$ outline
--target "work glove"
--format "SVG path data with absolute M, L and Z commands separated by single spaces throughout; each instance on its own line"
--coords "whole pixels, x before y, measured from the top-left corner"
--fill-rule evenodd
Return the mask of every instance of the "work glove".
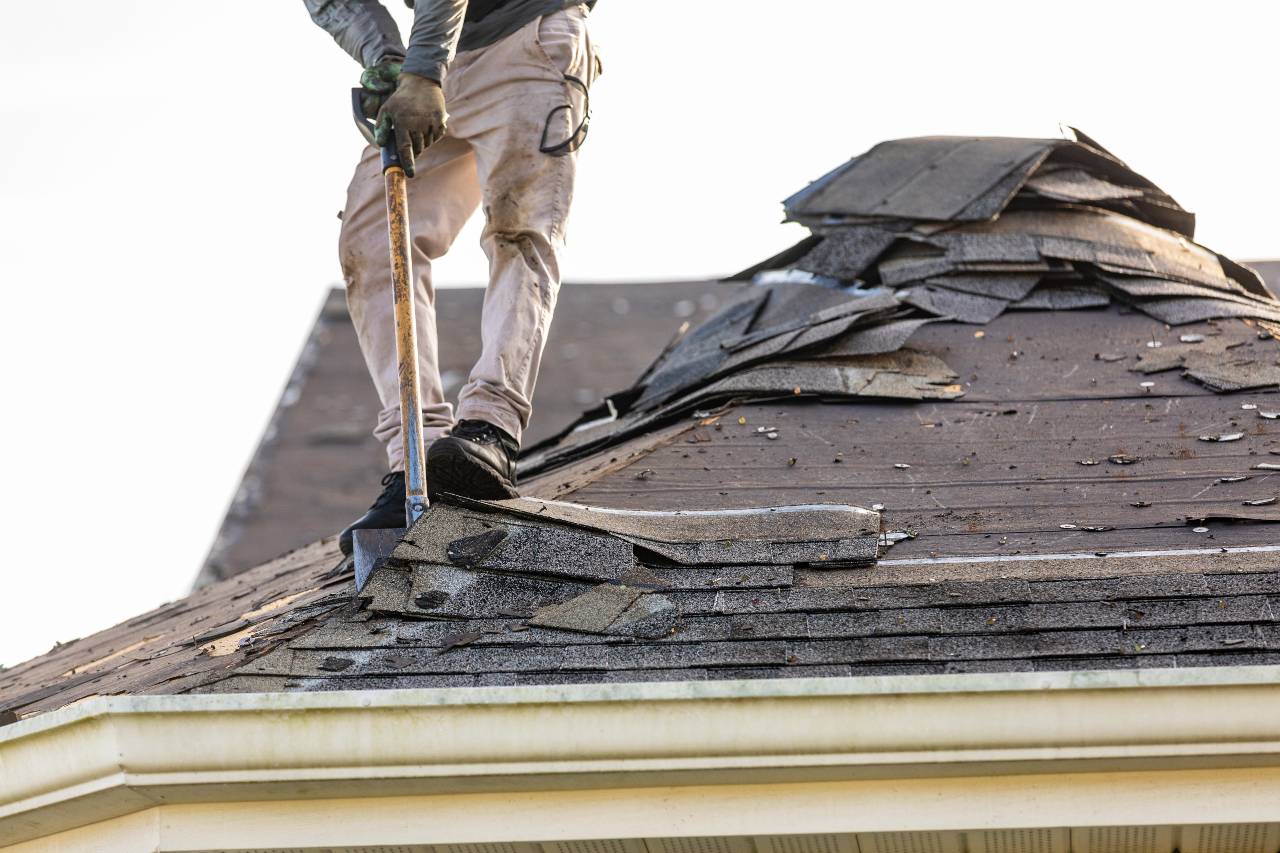
M 402 60 L 385 60 L 363 70 L 360 80 L 362 89 L 361 98 L 361 109 L 365 117 L 371 120 L 376 118 L 382 106 L 395 89 L 402 67 Z
M 392 142 L 390 128 L 394 127 L 394 143 L 407 176 L 413 177 L 415 159 L 427 148 L 445 135 L 448 119 L 442 86 L 435 81 L 410 73 L 402 73 L 394 92 L 386 100 L 377 114 L 376 144 L 384 146 Z

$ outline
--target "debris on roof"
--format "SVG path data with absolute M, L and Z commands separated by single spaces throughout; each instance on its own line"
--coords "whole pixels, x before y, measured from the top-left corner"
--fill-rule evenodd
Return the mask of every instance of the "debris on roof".
M 565 502 L 521 498 L 499 501 L 456 500 L 435 504 L 409 532 L 386 564 L 375 571 L 362 591 L 372 612 L 454 619 L 527 618 L 528 626 L 633 637 L 660 636 L 673 630 L 680 610 L 660 591 L 690 587 L 691 577 L 711 588 L 743 586 L 762 573 L 779 582 L 789 580 L 796 565 L 828 570 L 867 565 L 877 558 L 880 532 L 878 512 L 831 504 L 706 511 L 636 511 L 603 509 Z
M 829 173 L 783 202 L 789 219 L 809 225 L 900 219 L 934 222 L 979 222 L 991 220 L 1008 208 L 1035 208 L 1085 202 L 1191 237 L 1195 218 L 1153 183 L 1131 169 L 1077 130 L 1075 140 L 962 137 L 926 137 L 883 142 Z
M 1008 311 L 1136 310 L 1170 326 L 1237 317 L 1254 322 L 1280 322 L 1280 305 L 1255 271 L 1194 243 L 1194 217 L 1162 190 L 1077 130 L 1075 140 L 933 137 L 882 142 L 785 201 L 788 217 L 807 226 L 813 234 L 790 249 L 732 278 L 753 281 L 734 302 L 672 344 L 635 384 L 527 454 L 521 470 L 527 475 L 554 468 L 683 415 L 739 400 L 795 396 L 832 401 L 853 398 L 954 401 L 969 392 L 961 374 L 942 352 L 924 353 L 909 343 L 932 320 L 988 325 Z M 1227 345 L 1214 341 L 1197 350 L 1180 348 L 1160 358 L 1145 358 L 1137 369 L 1150 373 L 1182 367 L 1185 377 L 1220 392 L 1280 384 L 1275 355 L 1235 354 L 1229 359 L 1218 357 Z M 1150 394 L 1154 379 L 1136 385 Z

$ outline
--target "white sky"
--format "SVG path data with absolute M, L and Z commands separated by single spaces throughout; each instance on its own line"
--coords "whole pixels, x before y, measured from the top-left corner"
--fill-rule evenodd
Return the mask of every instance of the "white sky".
M 0 103 L 0 267 L 9 317 L 0 345 L 3 375 L 4 583 L 0 590 L 0 664 L 11 664 L 185 594 L 205 554 L 327 288 L 337 280 L 336 218 L 360 143 L 346 110 L 358 69 L 308 18 L 298 0 L 79 2 L 7 3 Z M 803 232 L 779 223 L 781 198 L 881 139 L 928 134 L 1059 136 L 1059 123 L 1079 126 L 1199 214 L 1201 242 L 1240 259 L 1279 256 L 1275 31 L 1273 4 L 1238 2 L 861 2 L 843 0 L 601 0 L 592 22 L 606 68 L 592 95 L 596 114 L 582 159 L 566 269 L 572 281 L 714 276 L 741 268 L 794 242 Z M 474 221 L 436 273 L 442 285 L 480 283 L 486 273 Z M 399 0 L 387 0 L 403 22 L 409 17 Z

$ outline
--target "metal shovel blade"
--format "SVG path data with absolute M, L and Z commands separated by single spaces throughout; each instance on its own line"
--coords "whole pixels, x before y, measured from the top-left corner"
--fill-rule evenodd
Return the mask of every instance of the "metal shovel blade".
M 408 532 L 408 528 L 393 528 L 389 529 L 360 529 L 353 532 L 355 568 L 356 591 L 360 592 L 376 568 L 388 558 L 400 541 Z

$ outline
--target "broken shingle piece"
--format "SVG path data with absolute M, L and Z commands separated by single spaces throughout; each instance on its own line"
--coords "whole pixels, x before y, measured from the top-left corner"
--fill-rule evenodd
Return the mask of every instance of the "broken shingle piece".
M 607 633 L 609 628 L 642 595 L 642 590 L 618 584 L 600 584 L 563 603 L 539 608 L 529 622 L 533 626 L 591 633 Z
M 1096 288 L 1083 286 L 1040 286 L 1027 297 L 1011 304 L 1011 309 L 1022 310 L 1071 310 L 1104 307 L 1110 304 L 1110 297 L 1104 292 Z
M 601 533 L 550 523 L 512 519 L 501 522 L 501 528 L 465 541 L 471 543 L 474 539 L 476 550 L 485 552 L 473 555 L 469 563 L 462 564 L 470 568 L 526 575 L 538 575 L 597 583 L 618 580 L 635 566 L 631 544 Z M 450 544 L 450 557 L 453 558 L 455 542 Z
M 1069 202 L 1081 202 L 1131 199 L 1144 197 L 1145 192 L 1141 189 L 1118 185 L 1079 168 L 1069 168 L 1039 173 L 1031 177 L 1024 186 L 1037 194 L 1050 199 Z
M 611 509 L 530 498 L 499 501 L 471 501 L 475 506 L 520 515 L 527 515 L 606 533 L 669 561 L 691 565 L 716 564 L 787 564 L 800 562 L 843 561 L 858 563 L 874 561 L 880 522 L 879 513 L 841 504 L 820 504 L 742 509 L 653 511 Z M 473 582 L 446 575 L 433 583 L 447 592 L 449 584 L 462 584 L 460 592 Z
M 928 243 L 945 248 L 947 260 L 958 264 L 980 262 L 1017 263 L 1041 263 L 1043 259 L 1033 236 L 1028 234 L 972 234 L 959 229 L 952 231 L 946 231 L 928 236 Z
M 973 273 L 971 274 L 952 274 L 941 277 L 927 279 L 926 284 L 1009 301 L 1019 300 L 1027 296 L 1043 278 L 1042 273 L 989 273 L 983 274 Z
M 794 264 L 795 268 L 826 276 L 847 280 L 856 280 L 897 238 L 895 229 L 869 225 L 865 226 L 848 226 L 831 229 L 824 234 L 825 238 Z
M 1052 148 L 1066 141 L 1023 139 L 979 139 L 968 137 L 924 137 L 884 142 L 824 176 L 784 202 L 788 217 L 793 219 L 830 214 L 944 220 L 955 218 L 1013 174 L 1015 182 L 1010 194 L 1030 175 Z
M 931 317 L 890 321 L 876 326 L 851 331 L 824 346 L 809 353 L 810 357 L 820 358 L 874 355 L 897 352 L 902 349 L 914 334 L 922 327 L 934 321 Z
M 524 612 L 573 597 L 584 589 L 583 585 L 547 579 L 473 571 L 445 565 L 421 564 L 412 568 L 412 584 L 407 603 L 399 612 L 415 615 L 427 615 L 449 618 L 496 618 L 510 612 Z
M 654 639 L 669 635 L 676 627 L 679 621 L 680 612 L 673 602 L 664 595 L 653 593 L 641 594 L 617 619 L 608 626 L 607 632 L 611 635 L 628 636 L 641 639 Z
M 908 303 L 941 317 L 948 317 L 966 323 L 986 324 L 1001 314 L 1010 304 L 1005 300 L 963 292 L 935 286 L 925 285 L 909 289 L 903 298 Z
M 1221 298 L 1224 292 L 1244 294 L 1243 288 L 1235 287 L 1227 292 L 1208 285 L 1192 284 L 1161 278 L 1109 274 L 1097 276 L 1108 285 L 1132 297 L 1184 297 Z M 1224 279 L 1224 281 L 1234 286 L 1234 282 Z
M 1149 299 L 1136 302 L 1135 307 L 1155 318 L 1170 325 L 1180 325 L 1204 320 L 1240 317 L 1280 321 L 1280 306 L 1268 307 L 1261 303 L 1255 304 L 1229 301 L 1223 298 L 1192 298 Z
M 1187 355 L 1184 359 L 1184 375 L 1218 392 L 1229 392 L 1280 386 L 1280 366 L 1255 360 L 1229 360 L 1220 353 L 1209 353 Z
M 481 562 L 499 546 L 507 536 L 507 531 L 499 529 L 493 529 L 484 533 L 458 539 L 450 542 L 447 548 L 447 556 L 453 564 L 466 567 L 474 566 Z

